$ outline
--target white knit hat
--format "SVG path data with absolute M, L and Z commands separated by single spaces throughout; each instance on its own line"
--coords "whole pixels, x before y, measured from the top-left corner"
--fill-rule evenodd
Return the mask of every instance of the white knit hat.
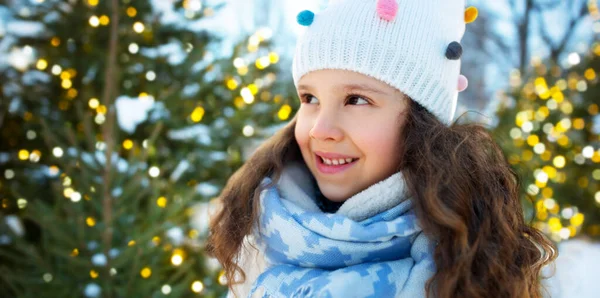
M 292 66 L 294 83 L 298 88 L 298 82 L 301 77 L 309 72 L 322 69 L 337 69 L 348 70 L 371 76 L 396 88 L 423 106 L 446 125 L 451 125 L 457 105 L 458 92 L 466 89 L 466 78 L 459 75 L 462 50 L 460 43 L 465 31 L 465 24 L 474 20 L 478 14 L 475 8 L 470 8 L 465 11 L 465 0 L 330 0 L 328 7 L 316 15 L 306 10 L 298 14 L 298 23 L 309 27 L 298 40 Z

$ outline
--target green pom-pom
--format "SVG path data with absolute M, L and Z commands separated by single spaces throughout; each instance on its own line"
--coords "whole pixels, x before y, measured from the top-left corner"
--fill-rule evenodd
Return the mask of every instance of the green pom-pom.
M 315 14 L 312 11 L 308 10 L 304 10 L 297 15 L 297 20 L 299 24 L 303 26 L 307 26 L 311 25 L 314 19 Z

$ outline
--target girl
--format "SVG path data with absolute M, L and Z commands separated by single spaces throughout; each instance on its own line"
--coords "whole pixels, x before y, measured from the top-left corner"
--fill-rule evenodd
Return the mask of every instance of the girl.
M 306 10 L 298 15 L 299 23 L 309 27 L 298 42 L 292 69 L 301 107 L 288 125 L 262 145 L 230 179 L 220 197 L 222 209 L 212 218 L 206 253 L 217 258 L 223 265 L 232 297 L 541 297 L 540 269 L 556 258 L 556 248 L 540 232 L 525 223 L 519 197 L 519 180 L 486 130 L 481 125 L 453 123 L 458 93 L 466 88 L 466 78 L 459 75 L 462 48 L 459 42 L 467 24 L 477 16 L 473 7 L 466 10 L 464 0 L 335 0 L 318 15 Z

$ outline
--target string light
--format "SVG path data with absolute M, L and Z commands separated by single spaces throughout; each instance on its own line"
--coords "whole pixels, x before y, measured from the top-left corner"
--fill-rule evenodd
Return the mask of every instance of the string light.
M 110 21 L 109 17 L 105 15 L 102 15 L 99 19 L 100 24 L 104 26 L 108 25 Z
M 155 178 L 159 176 L 160 174 L 160 169 L 158 167 L 154 166 L 150 168 L 148 172 L 151 177 Z
M 128 16 L 133 18 L 134 17 L 137 15 L 137 11 L 133 6 L 132 8 L 131 6 L 127 8 L 126 12 Z
M 196 293 L 201 293 L 204 288 L 204 286 L 202 282 L 200 281 L 194 281 L 191 286 L 192 291 Z
M 152 273 L 151 269 L 148 267 L 144 267 L 140 272 L 140 274 L 142 277 L 146 279 L 150 277 Z
M 94 15 L 89 18 L 89 24 L 93 27 L 98 27 L 100 23 L 100 21 L 98 17 Z
M 201 121 L 202 120 L 205 113 L 205 112 L 204 108 L 199 106 L 200 107 L 196 107 L 190 116 L 191 120 L 196 123 Z
M 47 68 L 48 64 L 48 62 L 44 59 L 39 59 L 36 64 L 36 68 L 40 70 L 45 70 Z
M 167 199 L 166 198 L 161 196 L 157 200 L 157 205 L 162 208 L 165 208 L 167 203 Z
M 139 22 L 135 22 L 133 25 L 133 30 L 138 33 L 142 33 L 144 31 L 145 27 L 143 23 Z

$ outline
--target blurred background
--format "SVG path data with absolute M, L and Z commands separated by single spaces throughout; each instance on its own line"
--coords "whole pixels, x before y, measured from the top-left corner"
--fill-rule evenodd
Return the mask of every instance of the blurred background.
M 327 0 L 1 0 L 0 9 L 0 297 L 225 297 L 227 282 L 217 261 L 202 254 L 209 216 L 215 209 L 216 198 L 227 180 L 261 142 L 288 122 L 300 106 L 290 73 L 296 38 L 305 30 L 296 21 L 297 14 L 305 8 L 317 13 L 327 6 Z M 600 120 L 599 116 L 600 16 L 597 0 L 467 0 L 467 4 L 479 9 L 479 17 L 465 29 L 461 72 L 469 78 L 469 88 L 460 94 L 456 118 L 483 123 L 489 129 L 522 179 L 522 198 L 526 219 L 558 244 L 560 255 L 552 268 L 546 268 L 548 297 L 597 297 L 600 287 L 596 279 L 600 272 Z

